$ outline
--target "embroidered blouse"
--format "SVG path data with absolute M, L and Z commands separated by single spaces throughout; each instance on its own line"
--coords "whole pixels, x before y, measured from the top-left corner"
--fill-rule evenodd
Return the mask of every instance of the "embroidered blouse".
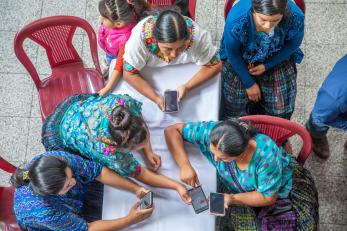
M 87 184 L 100 175 L 102 168 L 100 164 L 84 159 L 82 157 L 68 153 L 59 151 L 51 151 L 37 156 L 27 165 L 27 169 L 33 161 L 42 157 L 43 156 L 55 156 L 63 159 L 67 161 L 69 166 L 72 170 L 73 176 L 76 180 L 76 185 L 71 188 L 65 195 L 56 195 L 42 196 L 37 194 L 31 189 L 29 185 L 25 185 L 15 190 L 14 199 L 14 211 L 17 221 L 21 226 L 31 230 L 54 230 L 79 231 L 88 230 L 88 224 L 83 218 L 78 215 L 81 212 L 83 204 L 84 196 L 87 190 Z
M 140 164 L 131 153 L 122 151 L 119 148 L 113 141 L 108 128 L 109 120 L 113 109 L 118 106 L 127 107 L 134 116 L 141 116 L 141 109 L 142 103 L 135 100 L 128 95 L 117 95 L 111 94 L 105 97 L 99 97 L 95 95 L 92 95 L 86 100 L 81 103 L 79 102 L 71 105 L 64 115 L 60 129 L 60 134 L 65 146 L 74 151 L 115 171 L 123 177 L 134 176 L 140 173 L 141 168 Z
M 290 58 L 296 63 L 300 63 L 303 58 L 303 54 L 299 47 L 302 42 L 304 34 L 304 16 L 301 10 L 290 0 L 288 0 L 290 15 L 282 20 L 269 34 L 262 32 L 257 32 L 254 23 L 252 12 L 251 0 L 242 0 L 235 4 L 230 11 L 227 18 L 221 43 L 221 58 L 228 61 L 237 75 L 238 75 L 245 88 L 249 88 L 255 83 L 255 79 L 249 74 L 247 64 L 264 64 L 266 70 L 272 69 L 280 63 Z
M 211 122 L 189 122 L 184 125 L 183 132 L 183 136 L 184 140 L 197 145 L 202 153 L 214 166 L 217 170 L 217 173 L 231 193 L 239 193 L 241 192 L 231 176 L 230 168 L 232 168 L 235 173 L 236 178 L 241 186 L 244 192 L 257 191 L 268 197 L 273 196 L 277 196 L 280 198 L 287 198 L 292 187 L 292 170 L 290 166 L 290 162 L 295 160 L 275 144 L 275 142 L 265 135 L 261 134 L 257 134 L 255 138 L 257 145 L 256 149 L 249 164 L 248 169 L 240 170 L 234 161 L 228 163 L 224 162 L 217 162 L 214 160 L 214 156 L 210 149 L 209 135 L 214 127 L 218 122 L 209 121 Z
M 190 43 L 187 49 L 178 56 L 173 59 L 171 59 L 161 53 L 157 43 L 153 35 L 153 29 L 158 16 L 149 16 L 138 23 L 133 30 L 132 34 L 125 47 L 124 62 L 124 70 L 135 73 L 139 71 L 147 65 L 153 67 L 161 67 L 169 65 L 173 65 L 191 63 L 195 63 L 198 65 L 212 65 L 217 64 L 220 60 L 219 53 L 217 47 L 213 45 L 210 33 L 200 27 L 193 21 L 189 18 L 185 17 L 186 24 L 191 35 Z

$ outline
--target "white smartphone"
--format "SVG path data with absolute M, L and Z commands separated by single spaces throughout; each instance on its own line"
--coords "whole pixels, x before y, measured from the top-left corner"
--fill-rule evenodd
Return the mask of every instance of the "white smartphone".
M 212 214 L 216 216 L 225 216 L 224 199 L 224 194 L 220 193 L 215 193 L 211 192 L 210 194 L 209 203 L 209 208 L 210 214 Z

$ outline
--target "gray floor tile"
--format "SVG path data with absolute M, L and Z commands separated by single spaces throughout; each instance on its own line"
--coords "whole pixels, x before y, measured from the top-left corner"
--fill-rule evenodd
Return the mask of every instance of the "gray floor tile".
M 49 0 L 43 0 L 42 17 L 60 15 L 68 15 L 77 16 L 83 18 L 85 18 L 86 4 L 86 0 L 74 0 L 76 1 L 66 0 L 55 1 Z
M 323 174 L 326 176 L 345 177 L 347 177 L 347 168 L 346 164 L 339 162 L 333 162 L 335 163 L 330 162 L 317 160 L 310 157 L 305 164 L 305 165 L 310 171 L 312 173 L 318 176 Z
M 3 155 L 5 159 L 11 162 L 17 162 L 15 163 L 23 162 L 25 157 L 26 147 L 26 143 L 28 132 L 29 122 L 29 118 L 13 117 L 0 117 L 0 151 L 1 155 Z
M 1 72 L 23 73 L 27 73 L 26 69 L 23 66 L 19 61 L 16 56 L 14 52 L 14 42 L 15 32 L 12 32 L 0 31 L 0 38 L 4 38 L 6 39 L 1 39 L 0 54 L 0 60 Z M 35 63 L 36 61 L 37 49 L 37 45 L 33 42 L 32 41 L 28 39 L 24 41 L 23 47 L 31 61 L 31 62 Z
M 342 225 L 330 224 L 319 224 L 319 230 L 322 231 L 345 231 L 346 229 L 346 225 Z
M 318 88 L 327 76 L 332 69 L 337 60 L 344 56 L 347 52 L 347 45 L 326 45 L 307 43 L 304 48 L 305 54 L 304 62 L 305 68 L 304 66 L 303 74 L 305 77 L 306 82 L 306 86 L 310 86 Z
M 90 44 L 87 36 L 84 36 L 83 41 L 83 48 L 82 57 L 84 64 L 86 67 L 90 67 L 95 68 L 95 66 L 92 59 L 90 49 Z M 98 47 L 98 52 L 99 64 L 100 66 L 102 61 L 105 57 L 105 52 L 99 47 L 101 46 L 96 46 Z
M 0 93 L 1 97 L 0 106 L 1 110 L 0 111 L 0 116 L 12 116 L 30 117 L 31 105 L 32 98 L 31 95 L 33 90 L 33 86 L 34 86 L 33 82 L 28 75 L 22 74 L 0 74 L 1 81 L 0 82 Z
M 297 107 L 296 107 L 292 116 L 291 120 L 302 125 L 304 125 L 305 124 L 307 119 L 306 112 L 304 109 L 305 108 Z
M 41 14 L 42 0 L 33 0 L 29 1 L 25 0 L 1 0 L 0 15 L 0 30 L 17 31 L 24 26 L 35 20 L 40 18 Z
M 347 202 L 347 191 L 345 190 L 345 186 L 347 182 L 347 178 L 345 177 L 338 177 L 330 175 L 327 175 L 324 171 L 322 175 L 320 174 L 314 175 L 316 186 L 319 192 L 319 199 L 323 201 L 330 202 L 338 201 L 343 202 Z M 316 171 L 320 171 L 317 168 Z
M 325 3 L 329 4 L 328 3 L 332 4 L 341 3 L 347 3 L 347 0 L 305 0 L 306 5 L 308 3 Z
M 98 27 L 100 24 L 100 16 L 98 8 L 98 0 L 86 0 L 86 19 L 93 27 L 96 33 L 97 33 L 98 29 Z
M 202 27 L 210 31 L 210 32 L 215 31 L 216 27 L 216 20 L 217 4 L 217 0 L 200 0 L 196 7 L 196 22 Z
M 34 88 L 32 94 L 31 112 L 31 113 L 30 117 L 33 118 L 41 118 L 40 107 L 39 102 L 39 98 L 38 93 L 36 89 L 37 88 Z
M 319 210 L 320 218 L 320 223 L 324 223 L 340 225 L 342 224 L 346 225 L 347 223 L 347 217 L 345 213 L 346 213 L 347 209 L 347 203 L 345 200 L 344 202 L 338 201 L 322 201 L 321 199 L 320 204 Z
M 30 118 L 30 124 L 28 140 L 27 150 L 26 154 L 25 159 L 26 162 L 30 161 L 33 157 L 44 152 L 45 150 L 42 144 L 41 143 L 41 136 L 42 122 L 41 118 Z
M 297 93 L 295 103 L 295 108 L 300 108 L 304 109 L 305 107 L 305 102 L 306 94 L 305 87 L 300 85 L 298 85 L 297 88 Z
M 347 30 L 341 28 L 347 28 L 347 4 L 337 4 L 315 3 L 306 3 L 306 17 L 305 38 L 307 43 L 332 44 L 347 44 Z

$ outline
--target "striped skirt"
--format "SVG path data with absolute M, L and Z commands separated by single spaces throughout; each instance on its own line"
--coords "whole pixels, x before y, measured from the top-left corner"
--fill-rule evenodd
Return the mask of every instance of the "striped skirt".
M 254 78 L 259 86 L 261 91 L 261 99 L 256 106 L 252 106 L 255 110 L 250 109 L 249 106 L 253 104 L 248 98 L 246 91 L 241 82 L 240 79 L 232 69 L 231 65 L 226 61 L 224 61 L 221 75 L 222 77 L 222 89 L 221 112 L 221 119 L 224 120 L 231 117 L 238 117 L 253 114 L 263 114 L 276 116 L 289 119 L 293 113 L 295 104 L 295 100 L 297 89 L 296 82 L 297 72 L 295 64 L 291 61 L 285 61 L 281 63 L 274 68 L 261 75 Z
M 293 176 L 293 185 L 289 197 L 292 203 L 292 205 L 296 218 L 296 230 L 301 231 L 310 231 L 317 230 L 319 217 L 318 210 L 318 193 L 314 183 L 314 181 L 309 171 L 295 161 L 292 162 Z M 260 230 L 259 225 L 260 222 L 257 218 L 257 212 L 260 208 L 254 208 L 243 205 L 231 205 L 226 211 L 226 215 L 223 217 L 216 217 L 216 231 L 249 231 Z M 218 184 L 218 192 L 225 193 L 230 193 L 226 187 L 219 181 Z
M 48 116 L 45 121 L 42 128 L 42 134 L 41 141 L 46 151 L 59 150 L 74 153 L 74 151 L 67 148 L 64 144 L 59 132 L 62 120 L 65 114 L 68 110 L 70 106 L 78 102 L 82 102 L 91 96 L 91 94 L 77 94 L 69 97 L 59 104 L 57 106 L 53 113 Z

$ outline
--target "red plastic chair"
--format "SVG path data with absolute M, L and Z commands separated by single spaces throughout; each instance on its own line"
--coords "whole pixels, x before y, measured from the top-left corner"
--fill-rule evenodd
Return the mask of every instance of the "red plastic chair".
M 47 116 L 53 111 L 58 104 L 68 96 L 79 93 L 97 93 L 104 85 L 104 81 L 102 77 L 98 59 L 96 35 L 92 27 L 86 20 L 72 16 L 54 16 L 52 17 L 42 18 L 27 25 L 16 34 L 14 41 L 14 49 L 17 57 L 29 73 L 34 82 L 39 93 L 39 98 L 42 120 L 44 121 Z M 52 74 L 43 80 L 40 80 L 38 73 L 31 61 L 28 57 L 23 48 L 23 41 L 28 38 L 42 46 L 45 50 L 52 70 Z M 78 54 L 72 43 L 73 36 L 77 28 L 83 29 L 88 35 L 91 53 L 95 68 L 85 68 L 82 60 Z
M 21 230 L 16 221 L 15 215 L 13 211 L 13 205 L 14 189 L 11 185 L 10 187 L 0 187 L 0 230 L 2 225 L 5 231 L 16 231 Z M 13 173 L 16 171 L 16 167 L 9 163 L 0 156 L 0 169 L 1 169 L 9 173 Z
M 259 129 L 261 133 L 263 133 L 267 135 L 275 141 L 279 146 L 282 145 L 285 140 L 295 135 L 299 135 L 302 139 L 303 145 L 296 160 L 303 165 L 310 154 L 312 150 L 312 141 L 310 135 L 306 129 L 302 126 L 292 121 L 277 117 L 265 115 L 249 115 L 251 116 L 246 116 L 239 118 L 242 120 L 251 122 L 251 123 L 255 128 Z
M 225 1 L 224 10 L 224 17 L 226 21 L 226 19 L 228 14 L 233 5 L 236 0 L 227 0 Z M 306 7 L 305 4 L 304 0 L 294 0 L 295 4 L 301 9 L 304 14 L 305 14 Z
M 176 0 L 147 0 L 147 3 L 152 7 L 158 8 L 163 7 L 169 6 L 175 4 L 176 2 Z M 196 0 L 189 0 L 189 6 L 188 6 L 190 17 L 194 20 L 195 20 L 195 16 Z

